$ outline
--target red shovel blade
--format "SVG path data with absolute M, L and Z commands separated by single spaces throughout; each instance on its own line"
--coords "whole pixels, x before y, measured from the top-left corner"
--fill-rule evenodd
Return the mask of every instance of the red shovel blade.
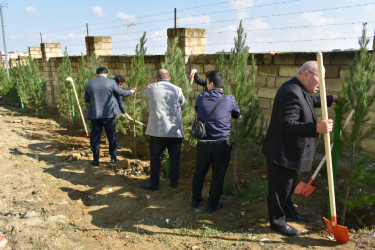
M 88 132 L 83 136 L 86 138 L 90 138 L 90 134 L 89 136 Z
M 294 193 L 297 194 L 301 194 L 302 196 L 304 189 L 305 191 L 305 189 L 307 185 L 305 182 L 301 181 L 300 182 L 295 188 Z
M 327 227 L 328 231 L 333 235 L 337 242 L 346 243 L 349 241 L 349 235 L 347 227 L 338 225 L 336 222 L 336 217 L 333 217 L 332 215 L 331 219 L 332 221 L 329 220 L 324 217 L 323 218 Z M 331 224 L 334 223 L 335 225 Z
M 307 197 L 311 195 L 312 193 L 316 188 L 317 187 L 312 186 L 313 179 L 310 179 L 308 183 L 302 193 L 305 197 Z

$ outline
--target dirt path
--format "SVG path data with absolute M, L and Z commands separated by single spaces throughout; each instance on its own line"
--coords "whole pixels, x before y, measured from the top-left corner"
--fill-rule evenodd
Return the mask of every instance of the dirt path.
M 291 223 L 303 232 L 303 236 L 291 238 L 283 237 L 269 230 L 264 196 L 252 201 L 242 201 L 232 194 L 223 197 L 224 209 L 214 214 L 206 214 L 202 209 L 190 210 L 191 178 L 195 163 L 194 152 L 182 154 L 181 179 L 180 185 L 175 189 L 170 187 L 167 179 L 163 178 L 158 192 L 148 192 L 139 188 L 139 184 L 145 181 L 149 176 L 137 171 L 129 172 L 128 176 L 121 172 L 116 175 L 112 168 L 102 164 L 97 168 L 90 165 L 89 141 L 80 135 L 81 131 L 70 131 L 61 127 L 53 120 L 24 116 L 17 109 L 1 105 L 0 110 L 0 161 L 0 230 L 8 241 L 5 249 L 181 249 L 251 249 L 270 248 L 294 249 L 307 248 L 322 249 L 333 248 L 338 249 L 375 248 L 375 238 L 373 230 L 351 234 L 352 240 L 347 244 L 343 245 L 327 238 L 328 233 L 321 219 L 321 212 L 314 207 L 317 203 L 312 199 L 297 199 L 296 203 L 300 205 L 302 212 L 309 215 L 310 222 L 306 224 Z M 131 160 L 131 141 L 120 136 L 120 143 L 125 147 L 119 151 L 119 157 L 123 164 L 127 158 Z M 265 180 L 265 170 L 249 170 L 250 175 L 248 181 L 258 179 Z M 147 148 L 144 149 L 140 160 L 147 160 Z M 208 185 L 205 185 L 204 194 L 206 200 L 208 195 Z M 100 159 L 109 163 L 109 157 L 105 156 Z M 51 149 L 45 149 L 45 145 L 51 145 Z

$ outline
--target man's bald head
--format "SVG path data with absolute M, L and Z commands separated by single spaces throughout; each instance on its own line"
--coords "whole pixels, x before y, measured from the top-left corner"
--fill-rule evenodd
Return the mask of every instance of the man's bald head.
M 169 72 L 165 69 L 160 69 L 157 73 L 157 80 L 170 80 L 171 77 L 170 76 Z

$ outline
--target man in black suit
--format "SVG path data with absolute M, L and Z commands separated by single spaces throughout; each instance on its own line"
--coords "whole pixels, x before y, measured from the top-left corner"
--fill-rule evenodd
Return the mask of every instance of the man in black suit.
M 318 66 L 316 61 L 308 61 L 302 65 L 298 72 L 297 76 L 286 82 L 282 85 L 275 96 L 270 123 L 264 142 L 263 149 L 263 154 L 267 157 L 268 179 L 268 211 L 271 229 L 275 230 L 287 236 L 294 236 L 299 235 L 299 231 L 286 223 L 290 221 L 307 222 L 307 217 L 298 214 L 291 200 L 291 196 L 295 188 L 297 176 L 297 171 L 310 171 L 314 157 L 319 133 L 327 133 L 332 131 L 333 123 L 332 119 L 327 120 L 317 119 L 314 109 L 321 106 L 320 97 L 310 95 L 318 91 L 319 87 Z M 329 107 L 336 100 L 338 96 L 327 96 L 327 103 Z
M 107 78 L 108 70 L 104 67 L 99 67 L 96 71 L 97 77 L 94 79 L 87 82 L 86 85 L 84 97 L 85 102 L 89 102 L 89 106 L 86 118 L 91 120 L 91 127 L 90 144 L 93 155 L 93 160 L 92 164 L 99 167 L 99 160 L 100 142 L 103 126 L 105 129 L 109 145 L 109 151 L 111 158 L 111 163 L 115 164 L 117 160 L 117 149 L 116 126 L 116 117 L 120 115 L 120 111 L 119 104 L 114 95 L 115 93 L 122 96 L 128 96 L 133 94 L 136 90 L 136 88 L 129 90 L 125 90 L 117 86 L 115 80 Z

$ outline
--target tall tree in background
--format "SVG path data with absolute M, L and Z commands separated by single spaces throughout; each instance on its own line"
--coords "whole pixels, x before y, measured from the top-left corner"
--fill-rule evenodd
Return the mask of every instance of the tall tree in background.
M 2 66 L 0 66 L 0 94 L 3 96 L 7 95 L 7 96 L 11 97 L 12 101 L 17 99 L 17 89 L 15 84 L 13 80 L 12 82 L 12 78 L 9 78 L 7 74 L 6 69 Z M 11 68 L 11 75 L 13 73 Z
M 234 175 L 236 187 L 240 190 L 240 188 L 238 184 L 236 171 L 238 163 L 238 154 L 241 148 L 250 144 L 248 143 L 262 144 L 264 136 L 263 127 L 264 118 L 255 92 L 255 77 L 257 69 L 254 54 L 251 58 L 251 69 L 249 72 L 248 68 L 249 48 L 245 45 L 247 36 L 244 32 L 241 20 L 237 32 L 237 37 L 234 38 L 234 47 L 229 56 L 225 55 L 223 52 L 219 60 L 216 61 L 215 66 L 215 70 L 222 72 L 225 76 L 225 82 L 224 93 L 233 95 L 237 102 L 242 115 L 242 119 L 240 123 L 236 121 L 235 146 L 235 158 Z
M 142 92 L 145 88 L 148 80 L 150 76 L 150 69 L 146 67 L 144 59 L 147 49 L 145 45 L 147 41 L 146 36 L 146 31 L 143 35 L 140 39 L 140 43 L 137 45 L 135 50 L 136 54 L 132 57 L 130 68 L 128 83 L 128 87 L 137 87 L 137 90 L 134 96 L 126 98 L 125 99 L 126 106 L 128 113 L 134 120 L 130 122 L 128 119 L 124 118 L 119 119 L 119 129 L 122 130 L 126 129 L 126 124 L 130 125 L 133 132 L 134 144 L 134 152 L 135 158 L 137 154 L 136 145 L 136 137 L 144 135 L 144 127 L 134 121 L 142 121 L 144 110 L 145 112 L 146 104 L 142 96 Z
M 65 46 L 63 61 L 58 71 L 58 84 L 61 90 L 57 91 L 56 100 L 58 111 L 61 116 L 69 121 L 69 123 L 74 125 L 74 93 L 72 93 L 72 89 L 70 81 L 66 81 L 66 77 L 72 77 L 72 72 L 71 63 L 67 52 L 67 48 Z
M 195 117 L 195 112 L 190 99 L 190 94 L 192 91 L 185 69 L 185 65 L 184 58 L 183 54 L 181 50 L 178 46 L 178 37 L 176 37 L 173 42 L 173 43 L 169 45 L 165 57 L 165 62 L 161 63 L 162 68 L 168 70 L 171 77 L 171 82 L 182 89 L 183 94 L 186 100 L 186 108 L 182 112 L 183 123 L 184 129 L 185 138 L 184 143 L 188 149 L 192 147 L 196 144 L 196 140 L 190 136 L 191 127 Z
M 370 168 L 368 163 L 369 159 L 369 155 L 364 153 L 361 147 L 361 142 L 366 139 L 373 138 L 375 131 L 375 124 L 370 117 L 370 106 L 374 104 L 375 100 L 375 91 L 373 88 L 372 79 L 374 75 L 375 68 L 372 62 L 372 54 L 366 49 L 370 40 L 366 37 L 366 24 L 363 25 L 362 35 L 359 39 L 360 50 L 355 53 L 354 61 L 350 65 L 349 73 L 346 75 L 343 89 L 340 94 L 340 98 L 336 106 L 336 115 L 342 115 L 342 112 L 353 110 L 355 111 L 351 125 L 351 130 L 344 132 L 342 140 L 348 146 L 349 150 L 348 154 L 343 154 L 349 166 L 349 174 L 346 179 L 346 190 L 344 196 L 344 202 L 342 218 L 342 225 L 345 221 L 346 211 L 375 204 L 375 194 L 371 193 L 358 192 L 358 189 L 363 189 L 370 185 L 375 187 L 375 170 Z
M 25 62 L 18 62 L 16 67 L 12 69 L 12 78 L 15 83 L 14 85 L 17 86 L 17 90 L 19 95 L 23 102 L 26 106 L 32 109 L 37 110 L 42 107 L 44 103 L 46 86 L 45 81 L 41 82 L 39 69 L 39 65 L 37 61 L 32 59 L 30 54 Z

